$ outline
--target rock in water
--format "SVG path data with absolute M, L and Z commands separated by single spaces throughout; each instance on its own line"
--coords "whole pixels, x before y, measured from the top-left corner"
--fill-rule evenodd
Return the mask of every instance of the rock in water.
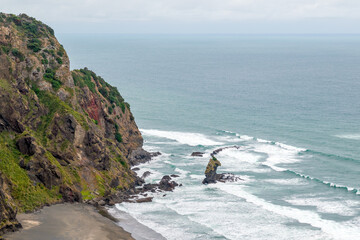
M 217 157 L 212 156 L 212 157 L 209 161 L 209 162 L 205 171 L 205 174 L 206 178 L 202 181 L 203 184 L 216 183 L 217 174 L 216 171 L 218 166 L 222 166 L 221 165 L 220 161 L 215 158 Z
M 190 155 L 194 157 L 203 157 L 203 154 L 205 153 L 201 152 L 194 152 Z

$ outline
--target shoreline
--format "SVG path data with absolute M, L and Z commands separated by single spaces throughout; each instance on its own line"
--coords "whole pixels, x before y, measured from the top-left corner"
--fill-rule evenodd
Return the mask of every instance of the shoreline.
M 80 239 L 95 240 L 99 239 L 110 240 L 120 239 L 123 240 L 134 240 L 131 233 L 125 231 L 122 227 L 117 224 L 119 220 L 115 218 L 104 209 L 101 208 L 97 209 L 93 206 L 87 204 L 73 203 L 74 204 L 64 203 L 45 207 L 33 213 L 27 213 L 19 214 L 17 217 L 23 228 L 16 232 L 8 233 L 2 236 L 4 239 L 11 240 L 32 239 L 43 240 L 47 240 L 50 238 L 58 240 Z

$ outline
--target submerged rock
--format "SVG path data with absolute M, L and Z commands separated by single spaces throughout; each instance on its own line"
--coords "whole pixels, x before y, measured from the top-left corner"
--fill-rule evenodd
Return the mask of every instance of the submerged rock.
M 216 176 L 216 180 L 222 182 L 235 182 L 240 180 L 244 180 L 239 177 L 231 173 L 220 173 L 222 174 L 217 174 Z

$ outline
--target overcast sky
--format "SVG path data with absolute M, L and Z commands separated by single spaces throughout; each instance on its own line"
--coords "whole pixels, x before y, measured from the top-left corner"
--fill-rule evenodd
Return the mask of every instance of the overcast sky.
M 91 33 L 95 32 L 126 33 L 261 33 L 360 33 L 360 0 L 0 0 L 0 11 L 8 13 L 26 13 L 52 26 L 57 32 L 64 33 L 84 32 Z

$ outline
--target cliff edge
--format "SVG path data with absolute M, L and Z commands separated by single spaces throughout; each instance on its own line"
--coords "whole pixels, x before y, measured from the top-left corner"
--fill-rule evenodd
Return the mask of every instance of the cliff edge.
M 70 71 L 70 62 L 65 50 L 55 37 L 53 29 L 39 21 L 24 14 L 18 16 L 0 13 L 0 233 L 16 230 L 20 226 L 16 219 L 17 212 L 32 211 L 42 206 L 64 201 L 71 202 L 78 202 L 102 198 L 120 191 L 124 191 L 134 187 L 138 176 L 130 169 L 134 152 L 141 152 L 143 140 L 130 109 L 130 105 L 126 103 L 116 88 L 112 86 L 87 68 Z

